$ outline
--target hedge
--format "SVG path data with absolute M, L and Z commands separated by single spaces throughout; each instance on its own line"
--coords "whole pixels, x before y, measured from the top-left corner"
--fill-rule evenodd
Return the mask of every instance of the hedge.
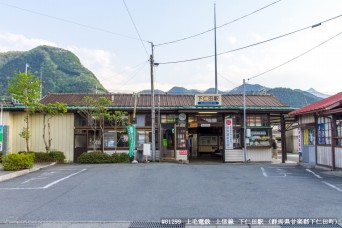
M 53 162 L 64 163 L 65 156 L 63 152 L 57 151 L 52 151 L 48 153 L 44 152 L 34 152 L 35 154 L 35 161 L 36 163 L 45 162 Z
M 128 154 L 124 153 L 114 153 L 111 155 L 109 155 L 109 154 L 97 151 L 94 152 L 84 153 L 83 153 L 80 155 L 77 161 L 81 163 L 93 164 L 100 163 L 129 163 L 129 158 Z
M 9 154 L 2 157 L 2 164 L 4 168 L 4 170 L 9 171 L 13 171 L 25 169 L 34 167 L 33 166 L 35 157 L 35 154 L 31 153 L 23 153 L 19 154 Z

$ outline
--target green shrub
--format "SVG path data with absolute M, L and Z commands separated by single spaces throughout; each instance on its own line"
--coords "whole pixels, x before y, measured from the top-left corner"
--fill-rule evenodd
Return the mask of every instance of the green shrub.
M 98 163 L 111 163 L 111 156 L 105 153 L 97 151 L 94 152 L 84 153 L 83 153 L 79 156 L 78 161 L 78 162 L 83 163 L 87 163 L 91 164 Z
M 65 158 L 66 158 L 63 152 L 59 151 L 51 151 L 49 154 L 49 156 L 54 160 L 52 161 L 57 161 L 59 163 L 64 163 Z
M 4 170 L 9 171 L 13 171 L 25 169 L 33 167 L 35 156 L 33 153 L 22 153 L 20 154 L 10 154 L 3 156 L 3 164 Z
M 2 152 L 0 152 L 0 163 L 2 163 Z
M 111 156 L 113 164 L 114 163 L 128 163 L 130 162 L 128 154 L 124 153 L 113 153 Z
M 52 151 L 48 153 L 44 152 L 35 152 L 35 161 L 36 163 L 49 162 L 53 162 L 64 163 L 65 156 L 63 152 L 57 151 Z
M 49 153 L 43 152 L 36 152 L 35 155 L 35 161 L 36 163 L 49 162 L 54 162 L 52 155 L 51 157 Z

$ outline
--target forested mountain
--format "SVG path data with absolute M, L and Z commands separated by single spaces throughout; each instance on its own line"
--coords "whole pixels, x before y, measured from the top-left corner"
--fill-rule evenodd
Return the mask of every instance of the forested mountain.
M 273 89 L 257 84 L 245 84 L 245 90 L 246 94 L 270 94 L 276 97 L 285 104 L 291 107 L 295 108 L 299 108 L 315 102 L 323 99 L 314 95 L 308 92 L 304 91 L 298 89 L 294 90 L 287 88 L 273 88 Z M 158 93 L 161 94 L 165 93 L 170 94 L 203 94 L 213 93 L 216 91 L 212 88 L 205 91 L 194 90 L 194 89 L 189 90 L 182 87 L 172 87 L 169 91 L 165 92 L 159 90 Z M 243 94 L 243 85 L 237 87 L 230 91 L 218 91 L 219 94 Z M 142 93 L 150 93 L 150 90 L 146 90 Z
M 25 72 L 26 64 L 30 64 L 28 70 L 37 77 L 42 77 L 43 85 L 43 95 L 50 93 L 75 93 L 79 92 L 88 93 L 95 93 L 97 86 L 97 91 L 101 93 L 106 93 L 107 91 L 101 84 L 92 72 L 85 68 L 80 62 L 77 56 L 71 52 L 60 48 L 45 46 L 40 46 L 38 47 L 26 52 L 10 52 L 0 53 L 0 97 L 8 97 L 9 95 L 7 91 L 9 79 L 14 75 L 14 72 Z

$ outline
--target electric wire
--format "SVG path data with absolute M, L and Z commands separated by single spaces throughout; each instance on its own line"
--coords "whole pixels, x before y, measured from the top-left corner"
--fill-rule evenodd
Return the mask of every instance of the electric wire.
M 146 61 L 144 65 L 142 65 L 138 68 L 137 68 L 135 72 L 132 73 L 130 78 L 124 82 L 122 84 L 122 88 L 126 87 L 128 82 L 130 81 L 137 76 L 139 72 L 143 70 L 147 65 L 148 61 Z
M 218 55 L 216 56 L 221 55 L 234 52 L 248 48 L 259 45 L 265 43 L 281 38 L 300 32 L 306 30 L 310 28 L 314 28 L 319 26 L 325 23 L 338 18 L 342 16 L 342 14 L 329 19 L 328 19 L 310 26 L 304 27 L 300 29 L 287 33 L 281 35 L 265 40 L 255 43 L 245 46 L 227 51 L 216 54 Z M 188 62 L 200 60 L 210 58 L 215 56 L 216 55 L 206 55 L 208 56 L 204 56 L 190 59 L 174 61 L 164 62 L 157 63 L 160 64 L 172 64 Z
M 136 40 L 142 40 L 139 38 L 133 37 L 126 35 L 114 32 L 104 29 L 88 25 L 77 22 L 71 20 L 65 19 L 39 12 L 27 9 L 17 6 L 6 3 L 0 2 L 0 5 L 2 5 L 13 8 L 30 13 L 56 20 L 75 25 L 89 29 L 102 32 L 109 34 L 126 38 Z M 143 40 L 145 42 L 149 42 L 144 40 Z
M 128 14 L 134 27 L 139 38 L 144 49 L 146 53 L 147 57 L 149 57 L 148 51 L 147 50 L 144 44 L 144 41 L 142 39 L 138 29 L 135 23 L 128 7 L 125 0 L 123 0 L 123 2 L 124 4 Z
M 322 42 L 306 51 L 287 61 L 268 70 L 254 76 L 247 79 L 248 81 L 252 79 L 256 78 L 265 74 L 269 72 L 279 68 L 297 59 L 310 52 L 326 43 L 342 34 L 342 32 L 339 32 L 339 33 Z
M 275 4 L 281 1 L 282 0 L 279 0 L 265 6 L 245 15 L 228 22 L 216 27 L 216 29 L 217 29 L 233 23 L 240 20 L 252 15 Z M 208 30 L 207 30 L 203 32 L 198 33 L 194 35 L 193 35 L 183 38 L 171 41 L 158 44 L 154 45 L 157 46 L 161 46 L 178 42 L 182 41 L 199 36 L 205 34 L 214 30 L 215 30 L 215 28 L 213 28 Z

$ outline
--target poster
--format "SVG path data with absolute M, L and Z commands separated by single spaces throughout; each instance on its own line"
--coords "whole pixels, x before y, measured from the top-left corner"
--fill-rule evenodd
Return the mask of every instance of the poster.
M 309 144 L 308 129 L 304 129 L 303 132 L 303 143 L 304 145 L 308 145 Z

